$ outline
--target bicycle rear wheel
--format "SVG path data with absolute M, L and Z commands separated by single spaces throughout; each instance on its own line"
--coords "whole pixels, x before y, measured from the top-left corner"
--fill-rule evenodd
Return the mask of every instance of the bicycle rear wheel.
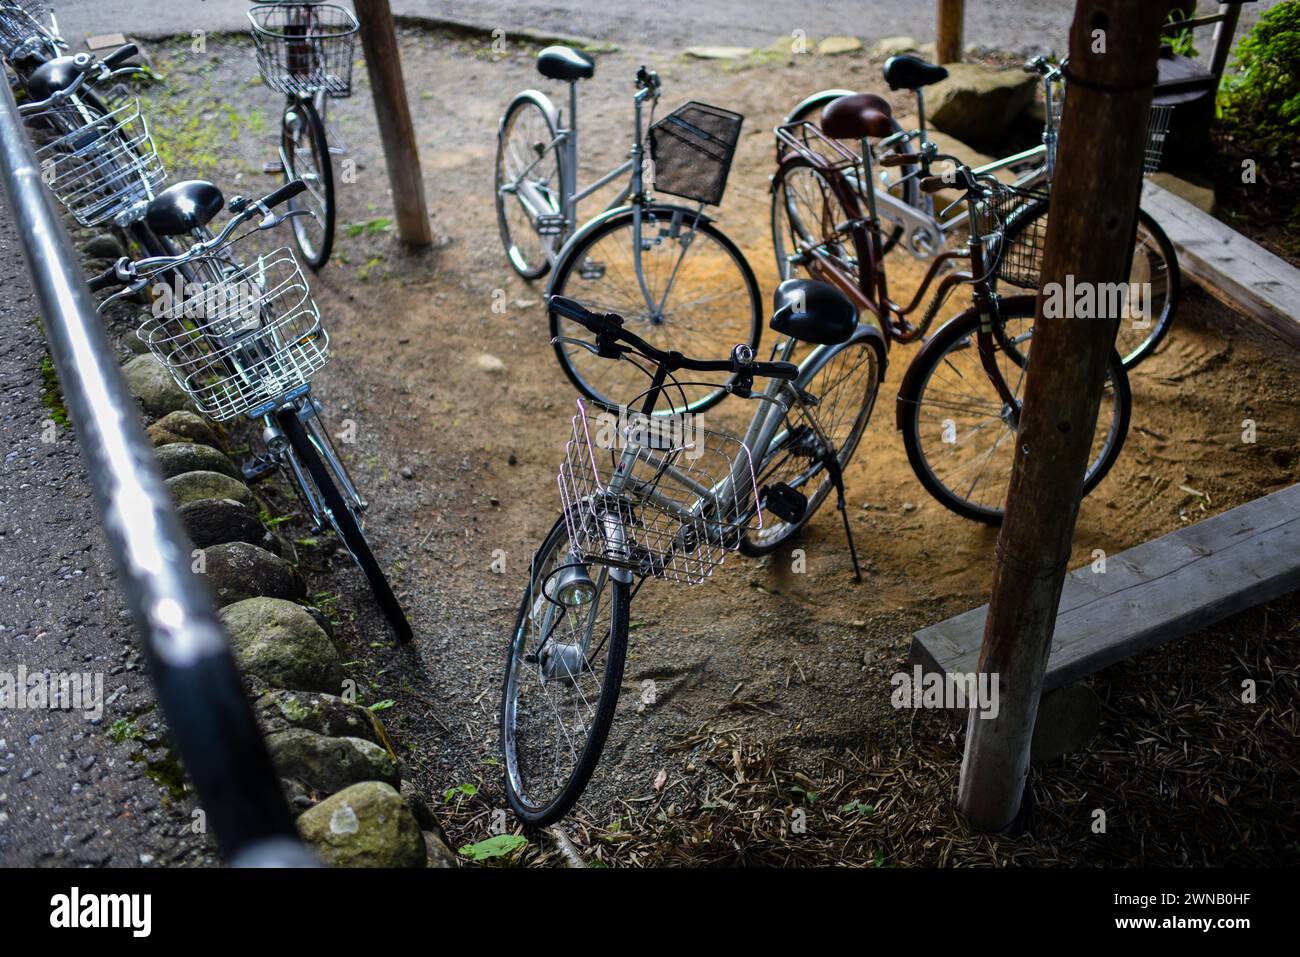
M 307 191 L 287 201 L 288 210 L 305 210 L 310 215 L 299 215 L 290 218 L 296 242 L 307 265 L 317 271 L 328 261 L 334 238 L 336 221 L 335 192 L 331 158 L 324 124 L 310 98 L 301 97 L 288 100 L 282 115 L 281 142 L 283 169 L 286 182 L 301 178 L 307 186 Z
M 773 244 L 779 278 L 817 278 L 804 265 L 809 251 L 815 249 L 831 260 L 845 276 L 858 277 L 861 253 L 854 233 L 838 233 L 835 227 L 862 217 L 855 199 L 835 174 L 827 171 L 799 155 L 784 162 L 773 179 L 770 217 Z
M 1034 318 L 1034 300 L 1028 297 L 1004 303 L 997 321 L 1002 327 L 994 338 L 995 362 L 1017 401 L 1014 409 L 1004 404 L 983 367 L 977 341 L 979 315 L 972 310 L 959 315 L 942 327 L 915 357 L 904 378 L 898 397 L 899 423 L 911 467 L 926 490 L 943 505 L 961 516 L 993 525 L 1000 524 L 1011 475 L 1023 384 L 1028 365 Z M 1131 412 L 1131 397 L 1127 376 L 1117 354 L 1112 353 L 1082 493 L 1091 492 L 1111 468 L 1125 443 Z
M 507 109 L 499 128 L 495 170 L 495 193 L 499 233 L 510 264 L 522 278 L 533 280 L 545 275 L 551 267 L 551 260 L 564 241 L 563 229 L 545 236 L 539 230 L 539 217 L 551 217 L 552 223 L 564 214 L 563 193 L 564 156 L 558 147 L 552 109 L 548 100 L 535 93 L 528 92 L 518 95 Z
M 557 574 L 574 561 L 565 519 L 558 519 L 535 556 L 508 649 L 501 707 L 501 742 L 505 772 L 505 788 L 510 808 L 528 825 L 543 826 L 560 818 L 573 807 L 589 782 L 604 747 L 616 708 L 626 655 L 630 586 L 614 579 L 605 566 L 588 566 L 594 593 L 584 604 L 567 607 L 556 602 Z
M 762 329 L 762 311 L 758 284 L 745 258 L 732 241 L 708 220 L 680 207 L 651 204 L 643 208 L 639 237 L 632 208 L 617 212 L 571 242 L 556 265 L 549 293 L 575 298 L 592 310 L 616 313 L 624 318 L 627 328 L 658 348 L 701 358 L 727 358 L 736 344 L 747 344 L 757 351 Z M 610 411 L 632 402 L 651 382 L 632 362 L 606 360 L 570 343 L 555 342 L 555 351 L 562 368 L 581 394 Z M 687 388 L 685 399 L 675 391 L 666 394 L 657 415 L 704 411 L 727 395 L 723 384 Z M 594 337 L 577 323 L 550 312 L 550 334 L 592 341 Z M 634 249 L 638 244 L 644 281 L 653 302 L 648 303 L 639 280 Z
M 412 630 L 400 603 L 372 551 L 360 524 L 360 511 L 355 496 L 345 497 L 339 486 L 351 490 L 351 484 L 345 475 L 336 474 L 334 466 L 325 463 L 337 461 L 332 453 L 326 450 L 323 439 L 308 433 L 294 407 L 278 411 L 276 418 L 290 445 L 303 477 L 312 483 L 314 490 L 306 490 L 323 509 L 326 517 L 365 576 L 380 607 L 400 641 L 407 642 L 412 638 Z

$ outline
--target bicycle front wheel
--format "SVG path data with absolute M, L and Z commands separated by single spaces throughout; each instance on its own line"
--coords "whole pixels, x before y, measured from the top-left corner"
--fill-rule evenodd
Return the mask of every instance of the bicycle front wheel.
M 315 487 L 303 490 L 320 508 L 366 578 L 377 602 L 400 641 L 407 642 L 412 638 L 411 626 L 389 582 L 371 549 L 360 523 L 360 510 L 356 496 L 340 490 L 340 484 L 351 493 L 351 484 L 338 465 L 339 474 L 326 462 L 337 463 L 336 458 L 326 444 L 327 440 L 308 434 L 295 409 L 289 408 L 277 413 L 277 420 L 289 443 L 299 468 L 295 471 Z
M 1017 401 L 1013 408 L 1004 403 L 984 368 L 977 338 L 979 315 L 971 310 L 944 325 L 917 355 L 906 374 L 898 396 L 901 429 L 910 464 L 921 483 L 937 501 L 961 516 L 993 525 L 1000 524 L 1011 477 L 1024 381 L 1029 362 L 1034 318 L 1033 298 L 1003 302 L 993 343 L 995 363 Z M 1112 352 L 1083 487 L 1085 495 L 1093 490 L 1114 464 L 1124 444 L 1131 414 L 1131 397 L 1127 376 L 1117 354 Z
M 576 299 L 594 311 L 612 312 L 624 317 L 626 328 L 659 349 L 674 350 L 699 359 L 726 359 L 737 344 L 746 344 L 757 351 L 762 329 L 762 308 L 758 284 L 748 263 L 734 243 L 708 220 L 680 207 L 648 205 L 642 209 L 639 233 L 632 208 L 613 215 L 568 245 L 556 266 L 550 293 Z M 563 370 L 581 394 L 610 411 L 633 402 L 650 384 L 650 378 L 631 362 L 605 360 L 572 343 L 555 342 L 555 351 Z M 667 392 L 658 414 L 697 413 L 713 406 L 726 395 L 725 384 L 710 383 Z M 550 312 L 550 334 L 593 341 L 593 337 L 583 326 Z
M 564 517 L 559 518 L 535 556 L 508 649 L 501 709 L 501 742 L 505 771 L 505 788 L 510 808 L 528 825 L 543 826 L 560 818 L 573 807 L 588 783 L 604 747 L 616 707 L 625 661 L 631 586 L 613 579 L 606 566 L 579 566 L 573 553 Z M 559 601 L 560 576 L 580 568 L 590 577 L 587 601 L 565 605 Z
M 324 123 L 310 99 L 296 98 L 287 102 L 282 116 L 281 145 L 283 169 L 286 182 L 299 178 L 307 185 L 307 191 L 289 200 L 287 205 L 290 210 L 304 210 L 308 214 L 293 216 L 290 220 L 296 241 L 306 264 L 314 270 L 319 270 L 328 260 L 334 239 L 336 211 L 333 172 Z

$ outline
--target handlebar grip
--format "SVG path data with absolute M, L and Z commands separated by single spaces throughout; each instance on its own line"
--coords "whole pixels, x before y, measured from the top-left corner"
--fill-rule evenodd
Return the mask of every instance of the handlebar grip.
M 939 192 L 947 188 L 953 187 L 957 184 L 948 182 L 941 176 L 932 176 L 922 178 L 920 182 L 920 189 L 927 194 Z
M 915 165 L 921 163 L 921 158 L 915 154 L 907 153 L 893 153 L 885 156 L 879 160 L 879 164 L 884 167 L 898 167 L 902 166 Z
M 768 378 L 781 379 L 791 381 L 799 375 L 799 367 L 793 363 L 785 362 L 755 362 L 750 367 L 756 375 Z
M 117 267 L 122 260 L 119 260 L 98 275 L 88 280 L 87 285 L 92 292 L 98 292 L 116 285 L 124 285 L 123 281 L 117 276 Z
M 551 295 L 547 301 L 549 308 L 560 315 L 579 323 L 590 331 L 600 333 L 606 324 L 602 318 L 592 313 L 577 301 L 563 296 Z
M 138 46 L 133 43 L 127 43 L 106 56 L 102 58 L 102 63 L 111 69 L 137 56 L 139 52 Z
M 305 183 L 299 179 L 295 179 L 275 190 L 261 199 L 259 203 L 268 209 L 272 208 L 304 192 L 307 188 Z

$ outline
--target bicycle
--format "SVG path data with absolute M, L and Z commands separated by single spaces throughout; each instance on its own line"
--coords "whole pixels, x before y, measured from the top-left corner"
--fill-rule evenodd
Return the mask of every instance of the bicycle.
M 527 280 L 551 273 L 547 296 L 577 296 L 639 324 L 659 345 L 709 355 L 740 341 L 757 350 L 762 330 L 760 294 L 754 274 L 738 247 L 704 214 L 704 207 L 721 203 L 743 117 L 730 111 L 692 101 L 655 123 L 654 114 L 662 89 L 658 75 L 642 66 L 636 76 L 633 140 L 628 159 L 583 188 L 578 189 L 578 83 L 594 75 L 593 59 L 568 47 L 554 46 L 541 50 L 536 65 L 543 76 L 569 83 L 568 125 L 546 95 L 533 89 L 517 94 L 499 123 L 495 184 L 499 232 L 512 268 Z M 605 409 L 617 408 L 617 398 L 637 383 L 620 369 L 595 362 L 585 350 L 565 344 L 578 330 L 551 311 L 548 324 L 560 366 L 581 395 Z M 577 203 L 626 174 L 629 180 L 602 213 L 578 228 Z M 725 397 L 722 388 L 711 388 L 701 396 L 683 397 L 686 407 L 661 410 L 662 414 L 704 411 Z M 659 191 L 691 201 L 694 207 L 657 201 L 647 194 L 648 180 Z M 648 126 L 643 112 L 649 102 Z
M 307 184 L 311 201 L 290 207 L 308 214 L 291 219 L 295 240 L 307 266 L 318 271 L 328 261 L 335 235 L 337 212 L 332 155 L 342 154 L 346 147 L 330 145 L 327 111 L 329 100 L 350 97 L 355 39 L 360 26 L 353 13 L 342 7 L 327 3 L 278 0 L 254 0 L 258 5 L 246 12 L 252 26 L 258 69 L 267 87 L 284 95 L 278 162 L 268 163 L 267 172 L 281 172 L 286 182 L 300 180 Z
M 927 491 L 955 514 L 990 524 L 1000 524 L 1010 474 L 1036 303 L 1035 295 L 998 296 L 993 279 L 1021 267 L 1012 244 L 1004 240 L 1009 221 L 1026 207 L 1026 193 L 935 151 L 930 157 L 953 163 L 953 175 L 918 179 L 918 188 L 929 194 L 956 184 L 972 228 L 965 248 L 938 253 L 908 306 L 897 305 L 889 296 L 876 190 L 862 190 L 860 184 L 872 181 L 872 155 L 866 140 L 889 135 L 889 104 L 874 94 L 856 94 L 836 99 L 822 111 L 821 127 L 806 121 L 777 128 L 788 154 L 773 178 L 772 227 L 778 258 L 789 267 L 833 284 L 880 325 L 885 343 L 915 341 L 924 337 L 944 300 L 958 284 L 972 286 L 972 307 L 945 323 L 914 356 L 899 386 L 896 417 L 913 470 Z M 1131 395 L 1122 361 L 1113 354 L 1083 493 L 1088 494 L 1105 476 L 1122 450 L 1131 411 Z M 907 319 L 919 306 L 937 276 L 960 259 L 970 260 L 970 272 L 946 272 L 921 319 L 914 325 Z M 923 163 L 921 156 L 900 152 L 880 160 L 886 168 Z M 861 154 L 844 147 L 842 139 L 862 143 Z
M 0 0 L 0 56 L 13 61 L 20 61 L 29 56 L 56 57 L 67 45 L 60 35 L 56 19 L 49 3 L 44 0 Z
M 103 300 L 101 311 L 115 300 L 158 283 L 159 300 L 137 333 L 204 414 L 219 422 L 242 417 L 261 423 L 265 452 L 243 465 L 244 477 L 253 483 L 277 471 L 288 481 L 319 533 L 331 526 L 364 575 L 399 641 L 410 641 L 411 627 L 364 534 L 363 517 L 368 504 L 357 490 L 335 450 L 323 420 L 320 402 L 311 394 L 311 380 L 329 358 L 329 339 L 296 257 L 284 246 L 243 264 L 231 252 L 239 241 L 305 213 L 292 207 L 292 200 L 308 188 L 296 180 L 255 201 L 236 196 L 230 203 L 231 220 L 214 236 L 208 225 L 226 205 L 219 189 L 209 182 L 193 181 L 174 185 L 152 200 L 146 218 L 165 235 L 191 234 L 195 243 L 180 254 L 119 260 L 88 283 L 93 291 L 124 287 Z M 281 203 L 290 208 L 283 214 L 272 212 Z M 260 220 L 234 235 L 257 216 Z
M 563 511 L 533 559 L 507 656 L 500 713 L 507 798 L 512 809 L 528 825 L 546 825 L 567 813 L 589 782 L 610 728 L 622 678 L 630 603 L 648 579 L 695 585 L 710 577 L 732 549 L 753 556 L 771 553 L 797 533 L 835 489 L 857 579 L 861 577 L 846 510 L 842 472 L 856 450 L 873 408 L 887 356 L 882 334 L 874 325 L 858 323 L 856 310 L 841 292 L 823 283 L 794 278 L 778 287 L 770 325 L 779 336 L 772 361 L 758 362 L 747 343 L 736 344 L 727 360 L 700 360 L 657 348 L 625 328 L 622 316 L 595 313 L 573 299 L 552 297 L 547 305 L 593 337 L 571 340 L 603 361 L 624 361 L 651 380 L 629 405 L 638 411 L 622 424 L 612 427 L 609 412 L 593 417 L 580 397 L 558 478 Z M 677 378 L 680 371 L 728 375 L 727 393 L 758 402 L 743 438 L 702 429 L 692 418 L 655 418 L 657 404 L 691 384 Z M 798 365 L 790 361 L 797 347 L 813 347 Z M 760 392 L 754 387 L 756 377 L 769 380 Z
M 916 187 L 920 178 L 931 175 L 938 148 L 927 136 L 924 88 L 947 77 L 947 70 L 908 54 L 887 59 L 882 74 L 892 90 L 912 89 L 917 101 L 918 128 L 905 130 L 892 118 L 880 137 L 867 138 L 876 163 L 891 155 L 918 156 L 919 168 L 896 179 L 882 171 L 875 180 L 878 210 L 890 226 L 883 249 L 888 253 L 897 244 L 919 260 L 933 260 L 946 246 L 947 237 L 966 229 L 969 214 L 960 202 L 950 214 L 936 214 L 933 199 Z M 1037 290 L 1065 88 L 1065 62 L 1054 66 L 1041 56 L 1027 60 L 1022 69 L 1040 77 L 1044 89 L 1045 118 L 1041 144 L 973 169 L 979 175 L 1019 171 L 1011 185 L 1023 191 L 1022 207 L 1008 218 L 1004 240 L 1015 250 L 1016 269 L 1008 261 L 1000 277 L 1011 286 Z M 1151 290 L 1150 313 L 1121 324 L 1116 341 L 1126 369 L 1131 369 L 1155 351 L 1172 326 L 1181 291 L 1181 275 L 1174 246 L 1158 223 L 1140 208 L 1129 282 L 1148 285 Z M 1144 173 L 1158 170 L 1172 108 L 1153 105 L 1148 126 Z M 784 127 L 807 121 L 835 100 L 854 91 L 824 90 L 803 100 L 783 122 Z M 778 163 L 785 157 L 785 146 L 778 137 Z

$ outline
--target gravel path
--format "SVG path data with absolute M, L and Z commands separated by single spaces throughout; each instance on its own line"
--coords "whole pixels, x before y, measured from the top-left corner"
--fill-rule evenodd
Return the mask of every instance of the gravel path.
M 175 765 L 160 745 L 152 691 L 138 657 L 133 629 L 114 580 L 111 557 L 101 538 L 93 501 L 71 428 L 47 424 L 52 412 L 42 404 L 44 341 L 35 319 L 36 308 L 8 205 L 0 199 L 0 366 L 0 688 L 25 674 L 91 673 L 91 689 L 102 679 L 102 715 L 88 719 L 85 711 L 0 707 L 0 866 L 131 866 L 184 863 L 212 858 L 188 831 L 194 805 L 188 800 L 174 801 L 149 775 L 166 775 Z

